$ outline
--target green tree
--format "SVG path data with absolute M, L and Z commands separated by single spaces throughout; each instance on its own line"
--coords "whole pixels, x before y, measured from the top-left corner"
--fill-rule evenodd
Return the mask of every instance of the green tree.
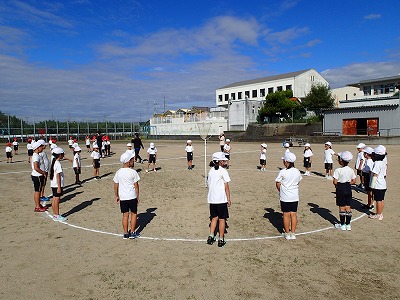
M 321 112 L 322 109 L 334 107 L 334 98 L 331 91 L 330 87 L 323 84 L 316 84 L 312 86 L 310 91 L 302 101 L 302 106 L 306 109 L 314 112 L 317 116 L 322 117 Z
M 264 120 L 267 118 L 273 119 L 275 116 L 275 118 L 279 115 L 284 118 L 287 118 L 291 116 L 292 111 L 299 107 L 299 103 L 296 101 L 294 101 L 290 98 L 293 98 L 293 93 L 290 89 L 285 91 L 279 91 L 272 93 L 268 94 L 264 103 L 258 114 L 258 119 L 259 123 L 264 123 Z

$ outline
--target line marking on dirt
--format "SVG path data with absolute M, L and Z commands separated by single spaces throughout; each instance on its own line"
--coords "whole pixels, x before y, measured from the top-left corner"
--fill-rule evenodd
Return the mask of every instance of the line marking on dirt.
M 142 239 L 158 241 L 171 241 L 192 242 L 201 242 L 205 243 L 206 239 L 181 238 L 156 237 L 141 236 L 137 239 Z M 74 228 L 91 232 L 121 237 L 124 235 L 100 230 L 92 229 L 81 226 L 75 225 L 65 221 L 58 221 L 58 222 Z M 234 242 L 249 241 L 264 240 L 282 238 L 284 237 L 281 235 L 277 235 L 275 236 L 266 236 L 247 238 L 227 238 L 226 241 Z M 338 230 L 333 226 L 323 228 L 309 231 L 305 232 L 296 233 L 297 236 L 311 234 L 324 231 L 333 229 Z M 354 219 L 350 222 L 353 222 L 367 215 L 364 213 Z M 47 210 L 46 213 L 51 220 L 53 217 Z

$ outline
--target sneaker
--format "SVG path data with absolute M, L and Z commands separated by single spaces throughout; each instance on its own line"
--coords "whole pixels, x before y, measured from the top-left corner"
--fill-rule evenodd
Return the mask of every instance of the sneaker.
M 282 235 L 286 240 L 290 240 L 291 238 L 291 234 L 289 233 L 284 233 L 286 232 L 282 233 Z
M 132 239 L 139 238 L 140 237 L 140 233 L 136 232 L 129 232 L 129 238 Z
M 296 236 L 295 233 L 291 233 L 290 236 L 291 241 L 292 240 L 296 240 Z
M 361 189 L 365 189 L 364 185 L 362 184 L 360 184 L 359 187 Z
M 146 170 L 144 171 L 147 173 L 150 171 Z
M 340 229 L 341 226 L 340 223 L 335 223 L 334 226 L 336 229 Z
M 154 172 L 157 172 L 157 169 L 153 169 Z
M 383 214 L 379 214 L 378 216 L 378 220 L 383 220 Z
M 62 222 L 67 220 L 67 218 L 62 216 L 63 215 L 54 215 L 53 218 L 53 220 L 58 222 L 60 221 Z
M 130 237 L 129 233 L 124 233 L 123 235 L 123 239 L 128 239 Z
M 226 244 L 225 240 L 218 240 L 218 247 L 222 247 Z
M 215 237 L 211 236 L 208 236 L 207 240 L 207 244 L 211 245 L 216 241 Z
M 35 207 L 34 212 L 45 212 L 47 209 L 47 207 Z
M 377 214 L 370 214 L 368 217 L 368 218 L 373 219 L 378 219 L 379 217 L 379 215 Z
M 47 208 L 48 203 L 49 205 L 48 201 L 41 201 L 40 204 L 43 208 Z
M 347 224 L 346 227 L 346 229 L 347 231 L 351 231 L 351 224 Z
M 347 230 L 346 225 L 341 225 L 340 228 L 342 231 L 346 231 Z

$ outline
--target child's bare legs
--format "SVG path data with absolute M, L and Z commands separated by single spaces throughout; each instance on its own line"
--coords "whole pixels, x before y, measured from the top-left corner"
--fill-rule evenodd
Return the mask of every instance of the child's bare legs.
M 34 198 L 35 208 L 40 208 L 40 192 L 34 192 Z
M 383 211 L 384 207 L 384 202 L 383 200 L 381 201 L 376 201 L 376 213 L 379 215 L 381 215 Z
M 122 220 L 122 224 L 124 233 L 128 233 L 128 226 L 129 212 L 125 212 L 124 214 L 123 212 Z
M 219 238 L 222 240 L 224 240 L 225 229 L 226 221 L 225 219 L 219 219 Z
M 283 225 L 285 233 L 289 233 L 291 231 L 290 224 L 290 212 L 283 212 Z
M 130 225 L 131 229 L 131 232 L 135 232 L 136 228 L 137 218 L 137 213 L 131 212 L 131 221 Z
M 52 206 L 53 214 L 55 215 L 59 215 L 59 205 L 60 197 L 54 197 L 53 195 L 52 202 Z
M 372 191 L 368 191 L 368 205 L 370 208 L 373 204 L 373 196 Z
M 297 218 L 297 213 L 295 212 L 290 212 L 290 224 L 291 222 L 290 228 L 293 234 L 295 233 L 298 221 Z
M 214 233 L 217 225 L 218 219 L 218 217 L 215 217 L 211 219 L 210 230 L 210 235 L 214 236 Z

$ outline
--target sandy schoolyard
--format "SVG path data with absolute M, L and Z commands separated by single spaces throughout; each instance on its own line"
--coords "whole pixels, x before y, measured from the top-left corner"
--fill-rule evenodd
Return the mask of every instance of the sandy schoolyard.
M 300 184 L 299 222 L 296 241 L 281 238 L 282 224 L 275 179 L 282 164 L 283 149 L 280 144 L 269 144 L 267 154 L 267 172 L 257 171 L 260 143 L 233 143 L 232 159 L 229 171 L 232 203 L 226 247 L 207 246 L 208 220 L 207 190 L 204 184 L 204 145 L 202 141 L 195 141 L 194 170 L 187 170 L 186 164 L 185 141 L 155 141 L 158 152 L 158 172 L 144 173 L 145 164 L 136 164 L 135 169 L 139 171 L 140 181 L 139 227 L 142 237 L 135 240 L 122 240 L 121 215 L 113 193 L 113 176 L 120 166 L 119 157 L 126 148 L 126 142 L 112 143 L 112 150 L 116 154 L 101 161 L 100 180 L 92 180 L 93 172 L 88 152 L 83 152 L 82 186 L 76 185 L 71 162 L 62 161 L 66 181 L 65 194 L 62 198 L 61 211 L 69 220 L 65 223 L 51 221 L 48 213 L 34 213 L 33 190 L 25 145 L 21 145 L 20 155 L 14 157 L 14 164 L 6 164 L 4 151 L 0 156 L 0 228 L 1 232 L 0 255 L 0 299 L 278 299 L 400 299 L 400 254 L 399 227 L 400 207 L 398 202 L 400 169 L 399 146 L 387 146 L 389 167 L 387 180 L 388 184 L 383 221 L 369 219 L 361 206 L 368 198 L 361 190 L 353 190 L 353 214 L 352 231 L 335 230 L 333 224 L 338 216 L 333 183 L 323 177 L 323 145 L 311 145 L 314 153 L 311 177 L 304 177 Z M 349 150 L 355 155 L 356 145 L 334 145 L 335 152 Z M 207 163 L 211 158 L 211 154 L 219 149 L 218 141 L 209 141 Z M 291 150 L 299 157 L 296 166 L 302 171 L 302 148 L 295 147 Z M 61 144 L 69 157 L 73 158 L 65 144 Z M 52 193 L 48 182 L 46 194 Z M 147 148 L 150 141 L 144 141 Z

